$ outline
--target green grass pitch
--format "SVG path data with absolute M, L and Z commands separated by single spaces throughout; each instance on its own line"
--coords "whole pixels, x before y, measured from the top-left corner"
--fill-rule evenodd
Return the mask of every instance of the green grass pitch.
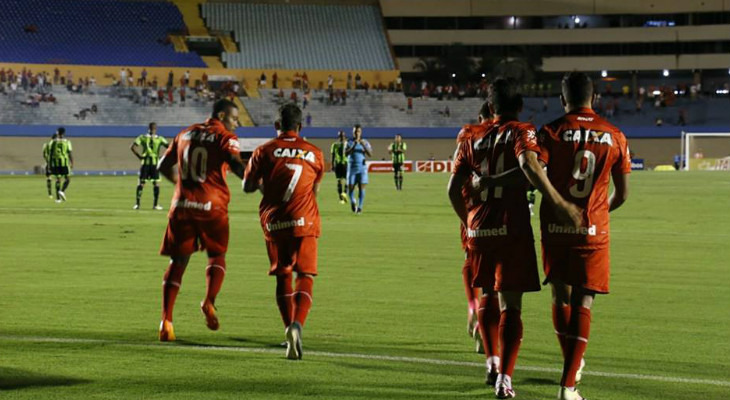
M 476 354 L 466 332 L 466 305 L 460 274 L 462 263 L 457 224 L 446 197 L 447 174 L 407 174 L 403 193 L 394 192 L 391 175 L 372 174 L 363 216 L 355 216 L 336 200 L 333 175 L 327 174 L 320 196 L 323 230 L 312 312 L 304 331 L 304 360 L 288 361 L 278 344 L 285 338 L 274 300 L 274 280 L 266 275 L 268 264 L 257 214 L 259 194 L 244 196 L 233 179 L 228 274 L 218 301 L 221 331 L 208 332 L 197 305 L 204 295 L 204 255 L 194 256 L 186 274 L 175 311 L 176 344 L 157 343 L 162 277 L 168 261 L 157 254 L 166 222 L 166 213 L 151 211 L 151 186 L 145 189 L 142 211 L 132 211 L 135 185 L 134 177 L 74 177 L 63 205 L 46 198 L 43 177 L 0 177 L 0 399 L 289 399 L 301 397 L 335 399 L 427 399 L 494 398 L 483 382 L 483 356 Z M 582 392 L 591 399 L 724 399 L 730 397 L 730 210 L 730 179 L 726 173 L 642 173 L 632 174 L 630 200 L 612 217 L 612 294 L 597 298 Z M 554 399 L 562 363 L 551 323 L 549 289 L 537 293 L 525 295 L 523 315 L 525 334 L 514 382 L 519 399 Z M 167 206 L 173 188 L 163 183 L 162 204 Z

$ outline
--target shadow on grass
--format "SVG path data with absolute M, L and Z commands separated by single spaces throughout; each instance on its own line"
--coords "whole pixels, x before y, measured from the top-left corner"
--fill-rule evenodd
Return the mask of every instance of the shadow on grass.
M 54 375 L 45 375 L 29 371 L 4 367 L 0 367 L 0 390 L 14 390 L 37 387 L 64 386 L 68 386 L 89 383 L 92 381 L 82 379 L 72 378 Z

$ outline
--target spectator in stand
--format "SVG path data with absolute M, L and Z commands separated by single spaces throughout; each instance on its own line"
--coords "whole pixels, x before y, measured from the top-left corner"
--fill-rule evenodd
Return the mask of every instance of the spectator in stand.
M 158 88 L 157 93 L 158 105 L 164 105 L 165 94 L 162 88 Z
M 396 85 L 395 90 L 399 92 L 402 91 L 402 79 L 400 73 L 399 73 L 396 79 Z
M 302 109 L 306 109 L 307 105 L 308 105 L 308 101 L 307 96 L 303 96 L 302 105 Z
M 208 77 L 207 73 L 204 72 L 201 78 L 202 84 L 207 87 L 208 83 Z
M 327 80 L 328 91 L 329 90 L 333 90 L 334 79 L 332 75 L 330 74 L 329 73 Z
M 149 88 L 145 85 L 144 85 L 141 91 L 141 99 L 140 99 L 143 106 L 147 106 L 149 101 Z
M 297 93 L 294 91 L 292 91 L 290 95 L 290 101 L 296 104 L 297 104 Z
M 170 87 L 167 92 L 168 100 L 170 107 L 174 102 L 174 87 Z
M 273 89 L 277 89 L 278 87 L 278 76 L 277 72 L 274 72 L 272 76 L 272 87 Z
M 147 74 L 146 68 L 142 68 L 144 69 L 142 70 L 139 82 L 139 85 L 144 87 L 146 85 L 147 81 L 147 77 L 148 73 Z
M 302 89 L 305 91 L 309 90 L 309 80 L 306 71 L 302 73 Z
M 299 72 L 295 72 L 293 76 L 293 88 L 296 89 L 301 87 L 301 80 L 302 80 L 301 76 Z
M 132 87 L 133 85 L 134 87 L 134 79 L 132 70 L 128 68 L 127 71 L 127 76 L 128 86 Z
M 187 70 L 186 71 L 184 74 L 184 85 L 186 88 L 189 84 L 190 80 L 190 72 L 191 71 Z
M 168 74 L 167 85 L 165 86 L 169 87 L 172 87 L 174 84 L 174 73 L 171 69 Z
M 341 95 L 342 105 L 345 106 L 346 104 L 347 97 L 348 95 L 346 90 L 342 90 L 341 93 Z
M 187 87 L 183 86 L 179 88 L 180 106 L 183 107 L 185 106 L 186 98 L 186 88 Z
M 444 110 L 444 116 L 448 118 L 452 117 L 451 116 L 450 110 L 448 106 L 449 105 L 447 105 Z
M 407 100 L 407 112 L 408 114 L 412 114 L 413 110 L 413 101 L 412 97 L 408 97 Z
M 355 88 L 358 89 L 362 89 L 362 79 L 358 72 L 355 76 Z
M 259 87 L 261 88 L 265 88 L 267 79 L 266 74 L 263 72 L 262 72 L 259 79 Z
M 60 79 L 60 70 L 57 68 L 54 69 L 53 84 L 56 85 L 59 83 Z
M 363 88 L 366 94 L 369 92 L 370 86 L 368 82 L 364 82 L 363 84 Z
M 347 90 L 351 90 L 352 88 L 352 82 L 353 78 L 351 72 L 348 72 L 346 83 L 346 88 Z
M 120 72 L 119 73 L 120 79 L 119 79 L 121 87 L 122 86 L 126 86 L 127 84 L 127 71 L 125 68 L 121 68 Z
M 179 85 L 182 87 L 187 85 L 185 85 L 185 80 L 184 76 L 181 76 L 179 81 Z
M 283 89 L 280 88 L 277 96 L 281 99 L 285 98 L 284 97 L 284 94 Z
M 312 123 L 312 117 L 310 113 L 307 113 L 306 118 L 306 123 L 307 127 L 311 127 Z

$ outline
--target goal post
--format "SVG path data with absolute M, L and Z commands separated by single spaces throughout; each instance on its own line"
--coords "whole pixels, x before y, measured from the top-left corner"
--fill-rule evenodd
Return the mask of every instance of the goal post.
M 687 132 L 681 131 L 681 150 L 682 160 L 679 161 L 684 164 L 680 168 L 687 171 L 692 170 L 719 170 L 730 171 L 730 132 Z

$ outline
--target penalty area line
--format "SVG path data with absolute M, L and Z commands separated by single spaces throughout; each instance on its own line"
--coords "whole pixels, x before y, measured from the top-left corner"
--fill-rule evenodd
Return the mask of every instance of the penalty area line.
M 0 341 L 13 342 L 67 344 L 71 343 L 113 345 L 124 347 L 166 349 L 197 351 L 237 352 L 245 353 L 284 354 L 284 349 L 231 346 L 199 345 L 174 345 L 158 343 L 137 343 L 100 339 L 64 338 L 0 335 Z M 356 359 L 374 361 L 382 361 L 434 365 L 472 367 L 483 367 L 485 363 L 462 361 L 400 356 L 379 355 L 356 353 L 342 353 L 322 351 L 305 351 L 307 356 L 348 359 Z M 673 383 L 681 383 L 730 387 L 730 381 L 643 374 L 617 373 L 586 370 L 582 373 L 587 376 Z M 561 373 L 561 369 L 557 368 L 534 366 L 517 366 L 517 370 L 546 373 Z

